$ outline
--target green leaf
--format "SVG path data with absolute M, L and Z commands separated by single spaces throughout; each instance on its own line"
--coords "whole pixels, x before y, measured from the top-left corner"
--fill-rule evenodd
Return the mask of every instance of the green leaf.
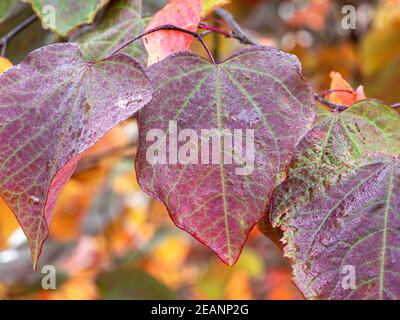
M 91 61 L 99 60 L 106 56 L 111 51 L 116 48 L 121 44 L 141 33 L 144 29 L 149 19 L 143 19 L 141 14 L 142 10 L 141 0 L 119 0 L 113 2 L 109 7 L 104 15 L 97 25 L 87 32 L 78 36 L 71 40 L 78 42 L 82 51 L 87 59 Z M 143 41 L 139 40 L 124 49 L 122 52 L 126 53 L 144 65 L 147 63 L 147 53 L 144 47 Z
M 76 0 L 26 0 L 31 3 L 34 10 L 45 24 L 48 14 L 47 10 L 43 10 L 47 6 L 51 6 L 55 8 L 56 24 L 52 30 L 63 36 L 67 36 L 68 33 L 77 27 L 84 24 L 92 23 L 98 11 L 106 5 L 110 0 L 88 0 L 84 1 Z
M 351 141 L 360 155 L 377 152 L 397 157 L 400 155 L 400 119 L 398 114 L 394 109 L 387 105 L 376 100 L 365 100 L 355 104 L 342 113 L 338 115 L 344 133 Z
M 0 23 L 6 20 L 16 5 L 18 1 L 19 0 L 2 0 L 0 3 Z
M 27 26 L 24 30 L 13 37 L 12 41 L 9 41 L 6 54 L 7 58 L 15 64 L 20 63 L 26 56 L 29 53 L 36 49 L 59 41 L 57 34 L 54 33 L 48 30 L 43 29 L 40 20 L 37 20 Z M 20 3 L 8 18 L 4 22 L 0 23 L 0 37 L 5 35 L 18 25 L 34 14 L 30 5 L 26 4 Z

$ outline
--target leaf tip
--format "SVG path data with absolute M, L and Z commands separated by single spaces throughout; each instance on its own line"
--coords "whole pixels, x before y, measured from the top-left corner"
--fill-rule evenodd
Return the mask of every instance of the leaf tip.
M 48 236 L 48 232 L 47 232 L 41 237 L 42 238 L 35 241 L 30 241 L 31 255 L 33 270 L 35 273 L 37 270 L 38 263 L 41 255 L 41 254 L 44 243 L 46 240 Z

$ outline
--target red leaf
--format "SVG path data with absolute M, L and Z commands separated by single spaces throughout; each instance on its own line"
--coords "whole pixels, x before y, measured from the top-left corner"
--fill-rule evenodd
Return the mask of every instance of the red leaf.
M 192 31 L 196 31 L 201 20 L 202 6 L 202 0 L 174 0 L 157 13 L 150 22 L 146 29 L 149 30 L 162 25 L 172 24 L 172 25 Z M 190 47 L 193 41 L 193 37 L 182 32 L 170 31 L 159 31 L 149 35 L 144 38 L 145 46 L 149 55 L 148 65 L 156 63 L 162 60 L 168 56 L 176 52 L 189 50 Z
M 227 264 L 233 264 L 238 258 L 249 233 L 263 215 L 273 189 L 281 180 L 294 147 L 311 125 L 314 118 L 314 100 L 310 89 L 302 76 L 299 61 L 294 57 L 269 47 L 256 47 L 242 51 L 222 64 L 212 64 L 196 55 L 188 53 L 179 53 L 149 68 L 148 73 L 155 87 L 154 99 L 139 115 L 140 147 L 136 161 L 139 182 L 145 191 L 164 202 L 177 226 L 187 231 L 209 247 Z M 167 150 L 158 152 L 160 163 L 155 163 L 151 157 L 155 142 L 149 133 L 167 134 L 171 132 L 170 121 L 176 124 L 177 134 L 182 134 L 185 128 L 202 140 L 179 141 L 175 147 L 174 140 L 168 141 Z M 222 146 L 225 130 L 232 134 L 241 133 L 238 144 L 244 149 L 235 148 L 234 152 Z M 198 152 L 190 152 L 194 160 L 186 163 L 184 157 L 175 158 L 177 150 L 182 155 L 182 147 L 192 145 L 198 147 Z M 217 134 L 212 145 L 209 137 L 203 135 L 204 130 L 214 130 Z M 211 155 L 203 158 L 202 152 L 207 149 Z M 233 152 L 235 160 L 228 162 Z M 252 169 L 251 154 L 255 155 Z M 168 162 L 162 164 L 164 154 Z M 202 141 L 206 143 L 205 147 L 201 146 Z M 248 168 L 246 172 L 237 171 Z M 254 142 L 250 137 L 254 133 Z M 240 158 L 247 158 L 242 163 Z
M 34 51 L 19 65 L 9 70 L 0 77 L 0 86 L 2 90 L 0 97 L 0 175 L 0 194 L 15 214 L 30 242 L 34 267 L 36 265 L 44 241 L 48 234 L 48 227 L 59 192 L 73 172 L 81 154 L 111 129 L 126 119 L 150 101 L 151 97 L 151 89 L 149 81 L 140 67 L 133 59 L 124 54 L 118 54 L 111 58 L 95 64 L 85 61 L 76 44 L 57 44 Z

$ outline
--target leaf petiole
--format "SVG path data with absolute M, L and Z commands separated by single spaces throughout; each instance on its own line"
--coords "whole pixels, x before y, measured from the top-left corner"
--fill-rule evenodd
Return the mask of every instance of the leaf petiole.
M 19 24 L 13 29 L 0 39 L 0 45 L 2 48 L 0 54 L 0 56 L 5 56 L 8 44 L 9 41 L 20 32 L 30 25 L 31 23 L 35 22 L 38 18 L 35 13 L 23 21 Z

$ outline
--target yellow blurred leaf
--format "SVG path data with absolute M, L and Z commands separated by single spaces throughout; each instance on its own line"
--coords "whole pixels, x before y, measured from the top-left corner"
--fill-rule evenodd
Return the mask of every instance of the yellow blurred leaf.
M 8 58 L 2 57 L 0 56 L 0 74 L 1 74 L 6 71 L 14 65 L 7 59 Z
M 197 282 L 197 287 L 199 294 L 198 299 L 224 299 L 226 295 L 226 288 L 228 283 L 231 278 L 234 271 L 232 267 L 229 267 L 218 261 L 213 260 L 210 264 L 207 270 Z
M 386 0 L 381 2 L 381 4 L 377 9 L 374 16 L 373 23 L 373 27 L 378 29 L 380 28 L 384 28 L 385 26 L 394 22 L 397 20 L 400 20 L 400 0 Z
M 262 259 L 258 256 L 256 252 L 250 249 L 245 249 L 242 254 L 236 265 L 230 267 L 225 265 L 219 261 L 215 260 L 211 263 L 206 271 L 197 282 L 197 286 L 198 294 L 196 298 L 201 299 L 251 299 L 253 296 L 250 284 L 250 279 L 261 278 L 265 268 Z
M 188 278 L 193 276 L 190 272 L 190 268 L 183 268 L 183 265 L 190 251 L 190 244 L 186 238 L 176 235 L 171 235 L 156 245 L 149 256 L 149 260 L 145 268 L 147 272 L 148 272 L 171 288 L 177 288 L 181 283 L 186 282 Z
M 258 278 L 262 276 L 265 268 L 264 262 L 262 258 L 258 254 L 258 253 L 248 248 L 243 251 L 243 252 L 239 260 L 235 266 L 233 267 L 236 269 L 243 271 L 251 277 L 254 278 Z
M 210 13 L 216 9 L 221 7 L 232 2 L 229 0 L 203 0 L 202 17 L 206 16 Z
M 154 260 L 158 263 L 163 265 L 165 269 L 166 268 L 175 269 L 181 266 L 185 260 L 189 251 L 190 247 L 188 241 L 184 238 L 180 236 L 171 236 L 163 241 L 155 247 L 151 255 Z
M 380 15 L 376 15 L 374 21 L 378 20 L 379 22 L 374 23 L 374 26 L 364 37 L 361 44 L 361 53 L 360 51 L 362 71 L 365 81 L 366 92 L 368 96 L 381 99 L 388 103 L 397 103 L 400 99 L 400 92 L 398 88 L 400 77 L 400 14 L 397 18 L 383 19 Z M 388 14 L 392 10 L 387 10 Z
M 391 62 L 399 57 L 400 47 L 400 21 L 396 21 L 386 25 L 384 27 L 371 29 L 367 34 L 363 40 L 361 49 L 362 67 L 365 76 L 371 76 L 385 69 Z

